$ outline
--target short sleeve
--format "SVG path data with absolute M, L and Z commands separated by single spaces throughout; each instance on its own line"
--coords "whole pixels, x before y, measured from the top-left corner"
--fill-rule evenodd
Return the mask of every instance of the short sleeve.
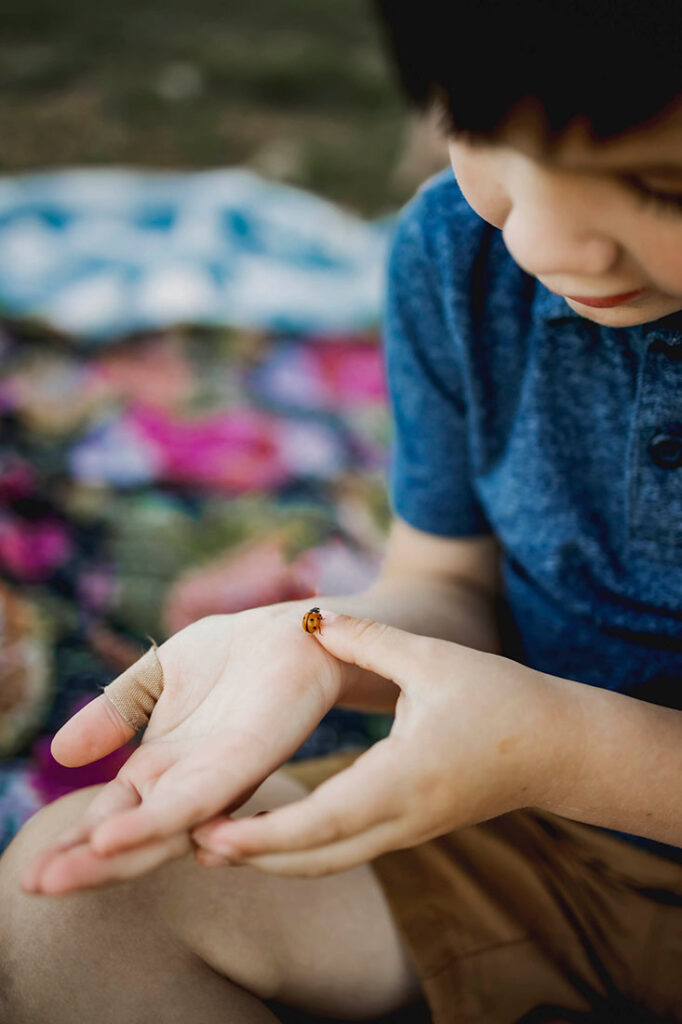
M 439 535 L 454 536 L 486 534 L 492 532 L 471 482 L 468 446 L 465 390 L 452 327 L 446 324 L 442 293 L 431 259 L 426 255 L 419 194 L 400 216 L 390 247 L 385 302 L 383 338 L 384 361 L 393 425 L 389 470 L 389 501 L 394 512 L 416 528 Z

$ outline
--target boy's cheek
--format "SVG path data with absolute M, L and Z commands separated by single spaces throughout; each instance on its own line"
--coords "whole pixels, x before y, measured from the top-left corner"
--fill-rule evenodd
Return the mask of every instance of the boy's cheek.
M 502 229 L 510 210 L 510 201 L 499 179 L 494 173 L 493 158 L 487 157 L 478 151 L 474 152 L 464 144 L 451 141 L 449 145 L 450 160 L 454 175 L 467 202 L 480 217 L 495 227 Z
M 621 216 L 610 223 L 610 229 L 622 248 L 622 263 L 620 268 L 623 280 L 634 282 L 647 287 L 648 296 L 671 300 L 678 296 L 682 308 L 682 217 L 655 218 L 645 211 L 646 215 Z
M 639 254 L 639 261 L 644 264 L 649 278 L 655 283 L 655 287 L 666 297 L 679 299 L 678 309 L 682 307 L 682 229 L 681 227 L 675 246 L 663 244 L 662 248 L 652 247 L 650 251 Z

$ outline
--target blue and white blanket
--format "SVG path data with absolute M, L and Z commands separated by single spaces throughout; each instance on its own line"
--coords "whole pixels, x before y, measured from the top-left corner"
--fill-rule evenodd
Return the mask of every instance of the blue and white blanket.
M 0 311 L 10 316 L 36 318 L 67 334 L 93 341 L 105 341 L 134 331 L 160 328 L 179 323 L 245 326 L 288 331 L 353 330 L 377 322 L 380 311 L 386 248 L 393 218 L 370 223 L 302 190 L 268 182 L 246 169 L 226 169 L 193 173 L 151 172 L 122 169 L 73 169 L 0 179 Z

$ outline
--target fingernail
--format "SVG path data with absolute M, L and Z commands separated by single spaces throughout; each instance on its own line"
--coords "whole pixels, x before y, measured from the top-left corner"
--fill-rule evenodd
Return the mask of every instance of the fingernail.
M 322 618 L 323 623 L 331 623 L 335 621 L 340 617 L 340 613 L 323 609 L 320 609 L 320 613 Z

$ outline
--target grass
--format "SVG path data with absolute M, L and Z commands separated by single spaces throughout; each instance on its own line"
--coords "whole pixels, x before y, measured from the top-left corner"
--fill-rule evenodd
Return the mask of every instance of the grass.
M 74 0 L 4 0 L 0 60 L 0 173 L 14 173 L 30 169 L 74 165 L 120 165 L 186 169 L 246 164 L 267 175 L 320 193 L 366 215 L 380 215 L 406 200 L 405 188 L 391 178 L 402 145 L 406 113 L 385 58 L 368 0 L 192 0 L 121 0 L 106 6 Z

